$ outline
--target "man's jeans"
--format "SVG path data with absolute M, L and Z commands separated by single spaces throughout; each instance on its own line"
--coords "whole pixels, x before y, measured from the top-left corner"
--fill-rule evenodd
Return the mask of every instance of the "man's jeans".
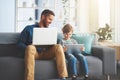
M 65 58 L 63 50 L 64 49 L 60 46 L 62 45 L 56 44 L 58 45 L 54 45 L 49 48 L 49 49 L 42 51 L 39 53 L 37 51 L 35 46 L 31 45 L 27 46 L 25 53 L 25 80 L 34 80 L 34 73 L 35 63 L 35 59 L 44 60 L 46 60 L 53 59 L 55 56 L 56 60 L 57 68 L 59 76 L 60 77 L 68 77 L 68 75 L 66 65 Z

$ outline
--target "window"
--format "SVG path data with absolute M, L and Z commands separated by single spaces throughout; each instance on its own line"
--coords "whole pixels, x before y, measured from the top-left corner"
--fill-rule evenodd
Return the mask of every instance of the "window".
M 112 38 L 113 42 L 120 43 L 120 30 L 119 32 L 120 28 L 120 22 L 119 24 L 120 20 L 120 14 L 119 16 L 120 12 L 120 8 L 119 10 L 120 4 L 120 0 L 99 0 L 99 27 L 104 27 L 106 23 L 109 24 L 112 29 L 113 33 L 112 31 Z
M 117 43 L 120 43 L 120 30 L 119 32 L 120 28 L 120 14 L 119 16 L 120 12 L 120 8 L 119 10 L 120 6 L 120 0 L 111 0 L 111 25 L 114 29 L 113 36 L 113 41 Z

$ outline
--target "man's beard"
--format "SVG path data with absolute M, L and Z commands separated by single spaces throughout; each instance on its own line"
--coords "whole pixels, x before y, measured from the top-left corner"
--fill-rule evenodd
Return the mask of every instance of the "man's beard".
M 47 25 L 45 20 L 43 20 L 43 26 L 46 28 L 49 26 Z

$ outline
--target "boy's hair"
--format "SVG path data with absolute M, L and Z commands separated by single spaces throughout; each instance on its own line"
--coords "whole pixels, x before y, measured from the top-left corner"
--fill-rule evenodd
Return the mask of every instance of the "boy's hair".
M 44 15 L 46 16 L 51 15 L 55 16 L 54 12 L 48 9 L 44 9 L 46 10 L 42 11 L 41 16 Z
M 70 24 L 66 24 L 62 29 L 62 32 L 65 33 L 69 33 L 71 30 L 73 33 L 73 28 Z

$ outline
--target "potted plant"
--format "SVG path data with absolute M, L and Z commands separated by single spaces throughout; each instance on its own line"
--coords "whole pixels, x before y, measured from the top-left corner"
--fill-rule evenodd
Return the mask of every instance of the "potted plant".
M 97 33 L 99 37 L 98 41 L 101 41 L 110 40 L 108 41 L 112 40 L 112 30 L 108 24 L 106 24 L 104 28 L 99 28 L 97 32 L 95 33 Z

